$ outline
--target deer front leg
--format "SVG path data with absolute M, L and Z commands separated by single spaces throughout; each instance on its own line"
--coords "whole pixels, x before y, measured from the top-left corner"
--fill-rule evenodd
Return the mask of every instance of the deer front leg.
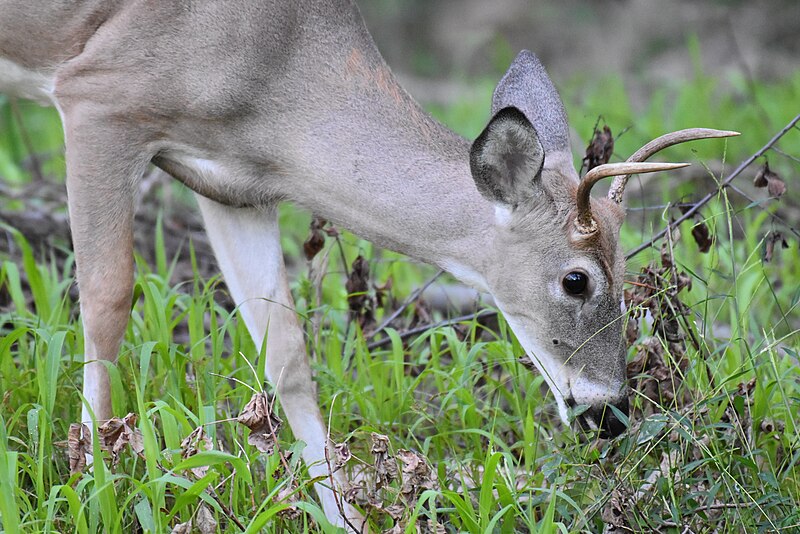
M 83 111 L 73 114 L 68 111 L 63 114 L 66 140 L 67 186 L 70 223 L 75 256 L 84 336 L 84 372 L 82 421 L 90 427 L 93 417 L 99 425 L 112 416 L 109 376 L 105 362 L 115 362 L 129 317 L 133 279 L 132 234 L 134 185 L 146 165 L 146 160 L 140 157 L 138 165 L 120 132 L 104 131 L 102 119 L 91 120 L 91 115 Z
M 275 385 L 287 420 L 296 438 L 306 443 L 303 456 L 312 477 L 325 477 L 326 481 L 331 481 L 326 455 L 326 448 L 333 459 L 326 428 L 318 405 L 305 347 L 303 331 L 298 321 L 290 292 L 281 250 L 276 206 L 263 210 L 229 208 L 203 197 L 197 196 L 209 238 L 229 289 L 257 346 L 266 341 L 266 365 L 267 379 Z M 341 491 L 347 482 L 343 472 L 333 473 L 334 489 L 327 483 L 318 483 L 316 488 L 326 515 L 335 525 L 344 526 L 343 513 L 354 526 L 360 527 L 363 521 L 358 513 L 341 498 Z

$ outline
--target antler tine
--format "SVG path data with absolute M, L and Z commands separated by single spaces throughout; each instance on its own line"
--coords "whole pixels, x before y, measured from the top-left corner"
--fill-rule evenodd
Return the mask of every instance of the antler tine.
M 628 161 L 620 163 L 606 164 L 595 167 L 585 175 L 578 186 L 577 197 L 577 214 L 575 222 L 578 232 L 585 235 L 594 233 L 597 227 L 591 212 L 590 193 L 594 184 L 602 178 L 613 176 L 627 176 L 633 174 L 654 172 L 670 170 L 686 167 L 689 163 L 653 163 Z
M 730 131 L 726 131 L 703 128 L 691 128 L 668 133 L 653 140 L 648 143 L 635 152 L 632 156 L 628 158 L 627 162 L 642 162 L 646 160 L 654 154 L 668 147 L 685 142 L 702 139 L 731 137 L 740 135 L 740 132 Z M 623 194 L 630 174 L 620 175 L 613 181 L 608 193 L 608 198 L 619 204 L 622 200 Z

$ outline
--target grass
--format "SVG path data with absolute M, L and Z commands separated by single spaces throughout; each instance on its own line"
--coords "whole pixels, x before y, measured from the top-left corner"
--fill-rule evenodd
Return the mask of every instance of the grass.
M 370 259 L 373 281 L 380 286 L 392 278 L 392 295 L 400 301 L 434 273 L 343 232 L 341 246 L 328 238 L 329 268 L 317 303 L 314 282 L 304 273 L 293 285 L 299 312 L 306 322 L 315 317 L 323 328 L 308 338 L 323 413 L 330 414 L 332 439 L 348 443 L 353 455 L 347 469 L 366 472 L 366 484 L 373 484 L 371 433 L 388 435 L 391 456 L 408 449 L 425 457 L 432 471 L 409 494 L 398 480 L 374 492 L 371 516 L 374 530 L 393 528 L 391 504 L 400 504 L 398 532 L 442 528 L 447 532 L 598 532 L 609 522 L 637 531 L 791 532 L 800 529 L 800 375 L 797 307 L 800 300 L 800 266 L 795 260 L 798 241 L 772 215 L 797 208 L 798 192 L 791 189 L 781 202 L 743 199 L 737 190 L 726 190 L 701 211 L 715 241 L 708 255 L 697 253 L 688 222 L 668 243 L 675 269 L 663 271 L 669 283 L 655 289 L 659 299 L 672 292 L 669 282 L 680 272 L 688 273 L 694 287 L 678 294 L 688 312 L 678 319 L 682 339 L 673 343 L 656 336 L 643 318 L 629 360 L 642 362 L 645 354 L 661 365 L 634 372 L 634 412 L 628 434 L 611 441 L 586 440 L 561 427 L 541 378 L 520 364 L 521 349 L 501 317 L 493 327 L 476 321 L 432 329 L 404 344 L 392 329 L 389 346 L 369 350 L 369 339 L 347 321 L 347 300 L 339 253 L 350 266 L 359 253 Z M 219 278 L 174 281 L 175 250 L 166 250 L 160 225 L 154 232 L 155 263 L 137 258 L 135 297 L 120 359 L 111 369 L 114 413 L 136 413 L 144 447 L 140 456 L 124 448 L 116 465 L 94 444 L 95 470 L 72 476 L 64 445 L 70 424 L 79 420 L 83 344 L 77 304 L 70 295 L 74 264 L 36 253 L 17 231 L 2 227 L 18 260 L 5 259 L 0 266 L 0 517 L 4 532 L 164 532 L 193 520 L 196 528 L 216 529 L 201 520 L 212 516 L 221 531 L 235 530 L 233 516 L 249 532 L 333 532 L 322 515 L 290 431 L 282 429 L 276 453 L 266 455 L 247 443 L 247 432 L 235 419 L 254 392 L 262 390 L 263 362 L 236 313 L 219 304 Z M 793 115 L 800 92 L 800 75 L 775 83 L 750 84 L 734 78 L 726 87 L 703 75 L 700 64 L 695 79 L 657 91 L 644 109 L 634 111 L 622 82 L 611 77 L 589 88 L 579 79 L 564 86 L 573 127 L 587 139 L 600 112 L 618 136 L 616 153 L 622 158 L 647 139 L 670 129 L 699 125 L 741 130 L 743 138 L 673 149 L 667 156 L 709 165 L 706 188 L 719 180 L 720 160 L 728 170 L 758 148 Z M 0 175 L 10 184 L 25 184 L 27 150 L 7 100 L 0 102 Z M 58 154 L 62 142 L 55 113 L 19 103 L 26 124 L 39 154 Z M 474 110 L 488 108 L 485 94 L 480 103 L 466 102 L 432 112 L 464 135 L 475 135 L 487 118 Z M 287 256 L 299 258 L 309 218 L 285 206 L 281 214 Z M 627 226 L 622 237 L 625 248 L 633 248 L 662 226 L 674 211 L 660 207 L 640 224 Z M 783 230 L 792 247 L 763 262 L 764 237 L 769 230 Z M 667 202 L 694 198 L 696 184 L 666 185 L 653 197 Z M 214 447 L 187 458 L 182 441 L 201 426 Z M 662 270 L 658 249 L 638 255 L 629 265 L 629 281 L 650 262 Z M 769 165 L 786 178 L 798 170 L 797 161 L 771 151 Z M 63 176 L 63 159 L 44 158 L 47 175 Z M 800 134 L 795 128 L 780 146 L 790 154 Z

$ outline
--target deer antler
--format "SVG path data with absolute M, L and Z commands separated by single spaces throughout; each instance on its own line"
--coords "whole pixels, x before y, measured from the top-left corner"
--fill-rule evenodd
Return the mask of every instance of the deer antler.
M 577 206 L 576 227 L 580 233 L 586 235 L 594 233 L 597 227 L 591 213 L 590 198 L 591 189 L 596 182 L 604 177 L 617 176 L 609 189 L 608 198 L 617 203 L 621 203 L 625 187 L 629 178 L 633 174 L 675 169 L 684 167 L 689 164 L 651 163 L 643 163 L 652 155 L 670 146 L 688 141 L 711 138 L 721 138 L 741 135 L 737 132 L 700 128 L 692 128 L 669 133 L 649 142 L 638 150 L 624 163 L 606 164 L 594 168 L 585 175 L 579 185 L 577 193 Z
M 579 183 L 577 194 L 577 206 L 576 227 L 580 233 L 586 235 L 594 233 L 597 228 L 591 212 L 590 199 L 591 189 L 596 182 L 603 178 L 613 176 L 628 176 L 632 174 L 654 172 L 670 170 L 686 167 L 689 163 L 657 163 L 635 162 L 616 163 L 599 165 L 588 172 Z
M 725 131 L 703 128 L 692 128 L 673 132 L 663 135 L 651 141 L 635 152 L 632 156 L 628 158 L 627 162 L 643 162 L 656 153 L 666 148 L 677 144 L 694 140 L 713 138 L 721 138 L 741 135 L 739 132 L 731 131 Z M 631 174 L 618 176 L 613 182 L 609 190 L 608 198 L 619 204 L 622 200 L 624 189 Z

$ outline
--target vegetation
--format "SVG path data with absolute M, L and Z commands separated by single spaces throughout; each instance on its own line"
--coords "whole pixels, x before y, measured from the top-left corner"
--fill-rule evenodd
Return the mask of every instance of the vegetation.
M 630 220 L 621 237 L 627 251 L 648 240 L 704 192 L 718 192 L 696 217 L 629 261 L 629 371 L 634 389 L 629 432 L 614 440 L 588 439 L 561 426 L 541 377 L 520 362 L 521 348 L 502 318 L 473 317 L 455 324 L 429 328 L 415 338 L 403 335 L 412 326 L 444 319 L 414 300 L 383 335 L 350 319 L 346 279 L 358 255 L 370 263 L 368 292 L 378 324 L 436 273 L 342 231 L 329 231 L 311 273 L 301 255 L 311 216 L 287 206 L 281 213 L 288 259 L 300 273 L 292 289 L 307 330 L 323 413 L 330 414 L 331 437 L 352 452 L 346 468 L 366 488 L 356 496 L 379 532 L 600 532 L 606 523 L 637 531 L 692 532 L 788 532 L 800 529 L 800 319 L 800 265 L 797 261 L 799 191 L 788 178 L 797 174 L 800 133 L 795 125 L 767 154 L 770 167 L 789 184 L 780 200 L 747 184 L 765 160 L 761 157 L 727 188 L 717 189 L 730 170 L 755 152 L 795 116 L 800 95 L 800 73 L 774 84 L 732 79 L 724 85 L 703 75 L 699 62 L 695 78 L 655 92 L 644 109 L 635 109 L 620 79 L 573 80 L 563 88 L 573 127 L 588 141 L 599 114 L 617 135 L 614 159 L 623 158 L 653 136 L 681 127 L 706 126 L 742 131 L 741 138 L 676 147 L 663 157 L 694 162 L 695 172 L 677 183 L 651 178 L 641 198 L 631 197 Z M 111 369 L 115 414 L 136 414 L 124 422 L 130 432 L 114 455 L 94 444 L 94 470 L 72 473 L 66 447 L 70 424 L 79 421 L 82 335 L 73 285 L 74 263 L 68 251 L 33 248 L 22 234 L 3 223 L 5 256 L 0 267 L 0 519 L 5 532 L 189 532 L 189 520 L 198 531 L 330 532 L 298 453 L 301 447 L 284 428 L 271 455 L 248 443 L 248 430 L 235 420 L 254 394 L 271 387 L 262 383 L 264 362 L 227 301 L 221 278 L 200 276 L 191 241 L 169 250 L 163 224 L 152 232 L 152 248 L 138 257 L 135 296 L 121 357 Z M 37 168 L 49 182 L 63 180 L 62 137 L 54 111 L 0 99 L 0 175 L 4 184 L 0 213 L 11 213 L 26 203 L 10 194 L 25 187 Z M 430 111 L 457 131 L 473 137 L 485 123 L 492 82 L 486 79 L 480 99 Z M 176 268 L 184 260 L 195 269 L 192 279 L 177 279 Z M 710 250 L 700 254 L 696 238 Z M 399 480 L 387 481 L 399 467 Z

